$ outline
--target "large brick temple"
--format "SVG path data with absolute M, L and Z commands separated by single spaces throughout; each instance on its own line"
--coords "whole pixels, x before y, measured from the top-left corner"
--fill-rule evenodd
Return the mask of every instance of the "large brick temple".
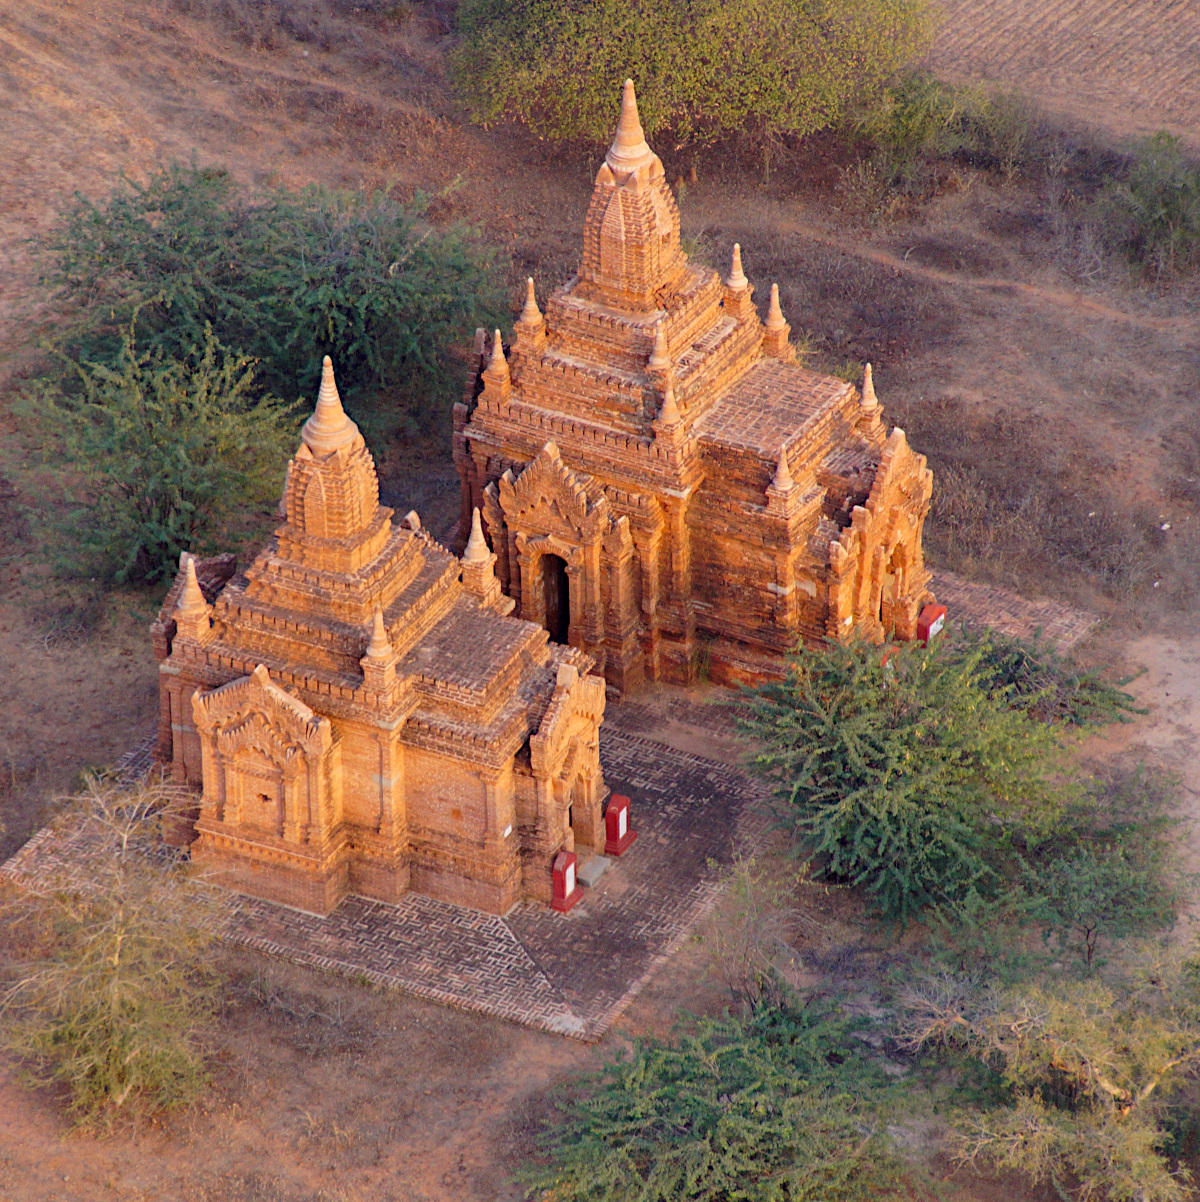
M 602 843 L 605 790 L 597 752 L 606 689 L 583 650 L 550 642 L 544 627 L 514 618 L 494 574 L 494 558 L 478 530 L 460 560 L 428 536 L 414 513 L 398 524 L 380 503 L 375 464 L 358 430 L 341 406 L 328 357 L 319 398 L 288 471 L 278 530 L 244 573 L 235 573 L 232 556 L 184 562 L 152 631 L 160 668 L 159 757 L 177 782 L 203 788 L 194 818 L 177 837 L 192 844 L 192 857 L 232 888 L 324 914 L 348 892 L 394 902 L 408 888 L 499 914 L 523 898 L 551 900 L 553 862 L 560 851 Z
M 632 82 L 626 82 L 616 137 L 599 171 L 585 221 L 581 267 L 539 310 L 532 281 L 509 348 L 478 330 L 469 388 L 455 415 L 454 454 L 462 485 L 461 546 L 481 510 L 501 586 L 521 616 L 546 629 L 553 640 L 589 654 L 614 690 L 629 691 L 645 678 L 688 683 L 707 669 L 717 681 L 757 681 L 775 675 L 798 641 L 914 636 L 919 608 L 930 599 L 921 534 L 931 495 L 932 475 L 898 428 L 887 434 L 868 368 L 861 388 L 799 367 L 774 286 L 765 322 L 760 320 L 736 245 L 728 278 L 689 261 L 680 244 L 680 218 L 661 163 L 643 138 Z

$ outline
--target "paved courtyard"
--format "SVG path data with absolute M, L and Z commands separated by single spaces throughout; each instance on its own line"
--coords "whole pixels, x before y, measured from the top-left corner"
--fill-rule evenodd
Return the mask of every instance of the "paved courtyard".
M 239 899 L 223 935 L 228 941 L 322 970 L 362 978 L 421 997 L 587 1041 L 599 1040 L 663 960 L 674 952 L 712 905 L 734 854 L 760 846 L 771 817 L 764 788 L 740 769 L 732 695 L 717 688 L 690 690 L 656 687 L 611 708 L 601 732 L 601 760 L 608 785 L 633 799 L 633 824 L 640 837 L 566 916 L 526 903 L 502 918 L 411 894 L 395 905 L 350 897 L 326 918 L 256 899 Z M 1096 623 L 1094 615 L 1046 602 L 1035 602 L 939 571 L 933 589 L 950 607 L 951 620 L 988 624 L 1025 638 L 1037 631 L 1066 651 Z M 90 851 L 80 827 L 66 824 L 41 831 L 0 869 L 17 880 L 60 868 L 82 877 Z M 153 740 L 148 739 L 123 758 L 121 772 L 138 777 L 150 767 Z
M 599 881 L 566 916 L 526 903 L 502 918 L 412 894 L 395 905 L 351 897 L 325 918 L 257 899 L 240 899 L 223 935 L 228 941 L 320 969 L 362 978 L 422 997 L 588 1041 L 600 1038 L 663 959 L 671 955 L 714 901 L 723 871 L 740 845 L 753 846 L 768 821 L 762 788 L 737 769 L 646 740 L 613 725 L 604 729 L 601 755 L 610 787 L 633 798 L 633 824 L 640 837 L 624 857 L 613 861 Z M 41 831 L 2 868 L 11 877 L 37 876 L 53 868 L 82 873 L 90 853 L 80 828 L 66 825 Z M 140 746 L 123 766 L 136 767 L 146 754 Z

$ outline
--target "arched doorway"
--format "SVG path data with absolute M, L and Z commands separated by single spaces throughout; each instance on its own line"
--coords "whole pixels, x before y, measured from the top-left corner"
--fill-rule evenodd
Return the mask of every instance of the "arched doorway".
M 544 598 L 545 627 L 552 641 L 562 644 L 568 644 L 570 621 L 570 585 L 565 561 L 557 555 L 547 554 L 542 557 L 542 574 Z

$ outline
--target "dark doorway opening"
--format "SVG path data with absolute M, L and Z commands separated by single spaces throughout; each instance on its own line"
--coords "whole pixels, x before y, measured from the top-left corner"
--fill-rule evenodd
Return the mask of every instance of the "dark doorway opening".
M 545 555 L 542 560 L 545 609 L 545 626 L 552 641 L 567 645 L 570 621 L 569 581 L 565 561 L 557 555 Z

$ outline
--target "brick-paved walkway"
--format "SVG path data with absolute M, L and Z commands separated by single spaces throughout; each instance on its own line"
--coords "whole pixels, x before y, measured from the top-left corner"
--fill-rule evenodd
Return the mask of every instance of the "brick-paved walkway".
M 972 625 L 986 625 L 1019 638 L 1028 639 L 1040 630 L 1041 637 L 1057 646 L 1059 651 L 1066 652 L 1079 643 L 1099 621 L 1098 615 L 1051 601 L 1033 601 L 1001 588 L 970 581 L 944 570 L 933 570 L 931 588 L 940 603 L 947 605 L 949 621 Z
M 224 939 L 319 969 L 357 976 L 425 998 L 589 1041 L 599 1039 L 663 960 L 673 953 L 716 898 L 722 870 L 738 848 L 755 845 L 767 824 L 764 790 L 740 771 L 606 726 L 602 733 L 601 758 L 609 785 L 634 799 L 634 824 L 640 838 L 567 916 L 533 905 L 520 906 L 503 918 L 410 894 L 395 905 L 351 897 L 325 918 L 257 899 L 239 898 Z M 78 824 L 42 830 L 0 869 L 16 879 L 63 867 L 84 878 L 89 851 Z M 127 755 L 122 770 L 145 758 L 145 743 Z M 701 715 L 709 708 L 686 705 L 679 713 Z
M 632 797 L 639 839 L 567 916 L 533 905 L 521 905 L 503 919 L 410 893 L 397 906 L 351 897 L 325 918 L 255 899 L 239 898 L 224 937 L 232 942 L 320 969 L 368 979 L 428 999 L 589 1041 L 599 1040 L 659 965 L 675 951 L 716 899 L 722 869 L 738 851 L 759 845 L 768 821 L 763 787 L 738 769 L 655 741 L 669 722 L 703 740 L 729 740 L 735 733 L 735 712 L 725 691 L 659 689 L 611 708 L 601 735 L 601 759 L 609 786 Z M 986 624 L 1025 638 L 1038 630 L 1065 651 L 1079 641 L 1098 620 L 1092 615 L 1049 602 L 1036 602 L 939 571 L 932 585 L 955 621 Z M 0 871 L 17 879 L 59 867 L 84 880 L 89 850 L 76 827 L 66 824 L 37 833 Z M 154 737 L 133 748 L 117 767 L 122 776 L 135 779 L 150 767 Z

